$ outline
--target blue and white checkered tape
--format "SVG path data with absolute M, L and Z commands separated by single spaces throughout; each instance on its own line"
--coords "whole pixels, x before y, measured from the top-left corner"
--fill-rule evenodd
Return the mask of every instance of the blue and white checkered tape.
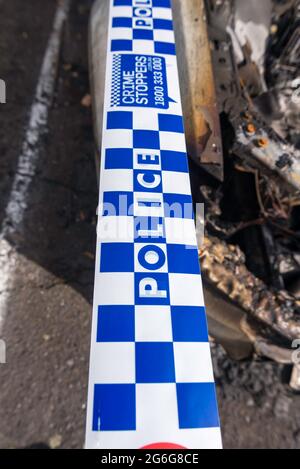
M 198 256 L 179 87 L 174 35 L 170 0 L 111 0 L 110 11 L 104 114 L 95 282 L 87 416 L 86 448 L 141 448 L 146 447 L 221 448 L 221 438 Z

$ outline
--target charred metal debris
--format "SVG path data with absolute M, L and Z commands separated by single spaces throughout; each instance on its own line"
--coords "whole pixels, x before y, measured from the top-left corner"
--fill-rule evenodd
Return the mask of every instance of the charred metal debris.
M 300 54 L 300 0 L 266 0 L 259 2 L 252 0 L 205 0 L 206 16 L 212 56 L 218 105 L 220 114 L 223 149 L 224 178 L 222 183 L 212 176 L 212 171 L 205 172 L 203 168 L 193 169 L 192 184 L 196 202 L 205 202 L 206 216 L 206 240 L 200 251 L 203 273 L 207 282 L 246 311 L 244 329 L 257 345 L 262 338 L 272 347 L 290 349 L 292 340 L 300 337 L 300 76 L 299 72 Z M 280 354 L 271 354 L 271 358 L 279 359 Z M 268 356 L 269 352 L 263 348 L 262 354 Z M 284 357 L 288 363 L 290 354 Z

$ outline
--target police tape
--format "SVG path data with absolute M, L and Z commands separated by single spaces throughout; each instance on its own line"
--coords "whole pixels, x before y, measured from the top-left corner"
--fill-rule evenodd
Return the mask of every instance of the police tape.
M 86 448 L 197 448 L 221 448 L 221 438 L 198 255 L 180 96 L 174 35 L 170 0 L 111 0 L 110 10 L 104 110 L 95 278 L 86 432 Z

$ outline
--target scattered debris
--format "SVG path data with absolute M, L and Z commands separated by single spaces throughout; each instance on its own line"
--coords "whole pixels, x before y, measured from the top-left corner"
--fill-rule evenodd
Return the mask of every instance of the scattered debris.
M 72 64 L 68 63 L 64 63 L 66 64 L 63 64 L 63 69 L 66 71 L 70 71 L 72 68 Z
M 94 261 L 95 257 L 96 256 L 92 253 L 88 251 L 86 251 L 82 254 L 89 259 Z
M 88 107 L 87 108 L 91 107 L 92 101 L 91 95 L 90 94 L 86 94 L 82 99 L 81 101 L 81 105 L 84 107 Z
M 62 436 L 60 434 L 56 434 L 50 438 L 49 441 L 49 445 L 51 449 L 56 449 L 60 447 L 62 443 Z

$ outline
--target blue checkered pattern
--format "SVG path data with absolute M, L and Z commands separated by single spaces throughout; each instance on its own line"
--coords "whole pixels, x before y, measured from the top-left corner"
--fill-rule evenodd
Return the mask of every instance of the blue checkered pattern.
M 178 85 L 171 9 L 169 0 L 113 0 L 108 63 L 112 68 L 112 83 L 119 80 L 121 53 L 160 54 L 167 56 L 168 83 L 175 98 L 168 109 L 126 107 L 119 111 L 119 95 L 111 89 L 113 98 L 104 112 L 104 124 L 96 268 L 87 432 L 87 447 L 133 448 L 160 441 L 169 441 L 189 448 L 206 447 L 220 447 L 220 432 L 198 256 L 182 114 Z
M 134 123 L 150 110 L 136 110 L 130 111 L 107 111 L 106 130 L 112 134 L 113 148 L 106 148 L 102 178 L 103 200 L 115 206 L 115 211 L 106 214 L 104 204 L 103 217 L 124 217 L 133 219 L 127 242 L 100 240 L 99 273 L 109 274 L 127 273 L 132 275 L 131 289 L 135 291 L 132 304 L 98 304 L 97 329 L 97 345 L 112 344 L 129 358 L 126 363 L 115 364 L 115 378 L 109 379 L 107 383 L 95 383 L 93 429 L 128 431 L 136 429 L 136 413 L 138 409 L 136 387 L 140 384 L 155 384 L 172 383 L 177 396 L 177 411 L 179 429 L 218 427 L 218 420 L 211 366 L 191 372 L 190 376 L 185 376 L 185 371 L 176 369 L 177 363 L 195 359 L 194 354 L 198 345 L 205 349 L 209 358 L 209 349 L 205 310 L 197 291 L 193 298 L 184 294 L 185 282 L 194 281 L 201 289 L 198 253 L 195 238 L 193 245 L 187 245 L 185 238 L 176 243 L 173 239 L 173 231 L 180 228 L 182 221 L 192 219 L 193 214 L 183 133 L 183 121 L 180 115 L 156 113 L 150 129 L 134 129 Z M 164 295 L 158 298 L 140 297 L 140 284 L 146 284 L 150 274 Z M 149 238 L 149 212 L 154 204 L 159 214 L 151 228 L 157 231 L 157 236 Z M 119 177 L 123 176 L 122 191 L 112 193 L 109 189 L 109 182 Z M 119 130 L 126 132 L 128 145 L 123 148 L 117 147 Z M 119 371 L 122 375 L 130 362 L 127 381 L 118 380 Z M 149 204 L 144 200 L 148 194 L 158 196 L 154 201 L 149 198 Z M 195 405 L 194 411 L 190 414 L 187 399 Z M 203 403 L 209 402 L 209 411 L 203 414 Z M 101 415 L 105 408 L 105 424 L 101 425 Z M 173 141 L 167 139 L 173 135 L 183 137 Z M 182 298 L 178 300 L 178 286 L 182 288 Z M 140 233 L 142 226 L 148 234 L 144 238 Z M 106 410 L 111 406 L 119 411 L 110 413 Z M 124 204 L 119 204 L 119 197 L 124 197 Z M 138 214 L 141 209 L 146 211 L 143 215 Z M 174 218 L 172 226 L 167 223 Z M 104 369 L 106 359 L 103 352 Z M 155 258 L 148 261 L 148 255 Z M 160 317 L 162 326 L 159 331 Z M 178 181 L 178 185 L 174 186 L 174 181 Z
M 149 0 L 148 2 L 121 1 L 115 0 L 112 21 L 112 31 L 111 52 L 129 51 L 137 53 L 176 55 L 174 34 L 173 30 L 172 15 L 170 1 Z

